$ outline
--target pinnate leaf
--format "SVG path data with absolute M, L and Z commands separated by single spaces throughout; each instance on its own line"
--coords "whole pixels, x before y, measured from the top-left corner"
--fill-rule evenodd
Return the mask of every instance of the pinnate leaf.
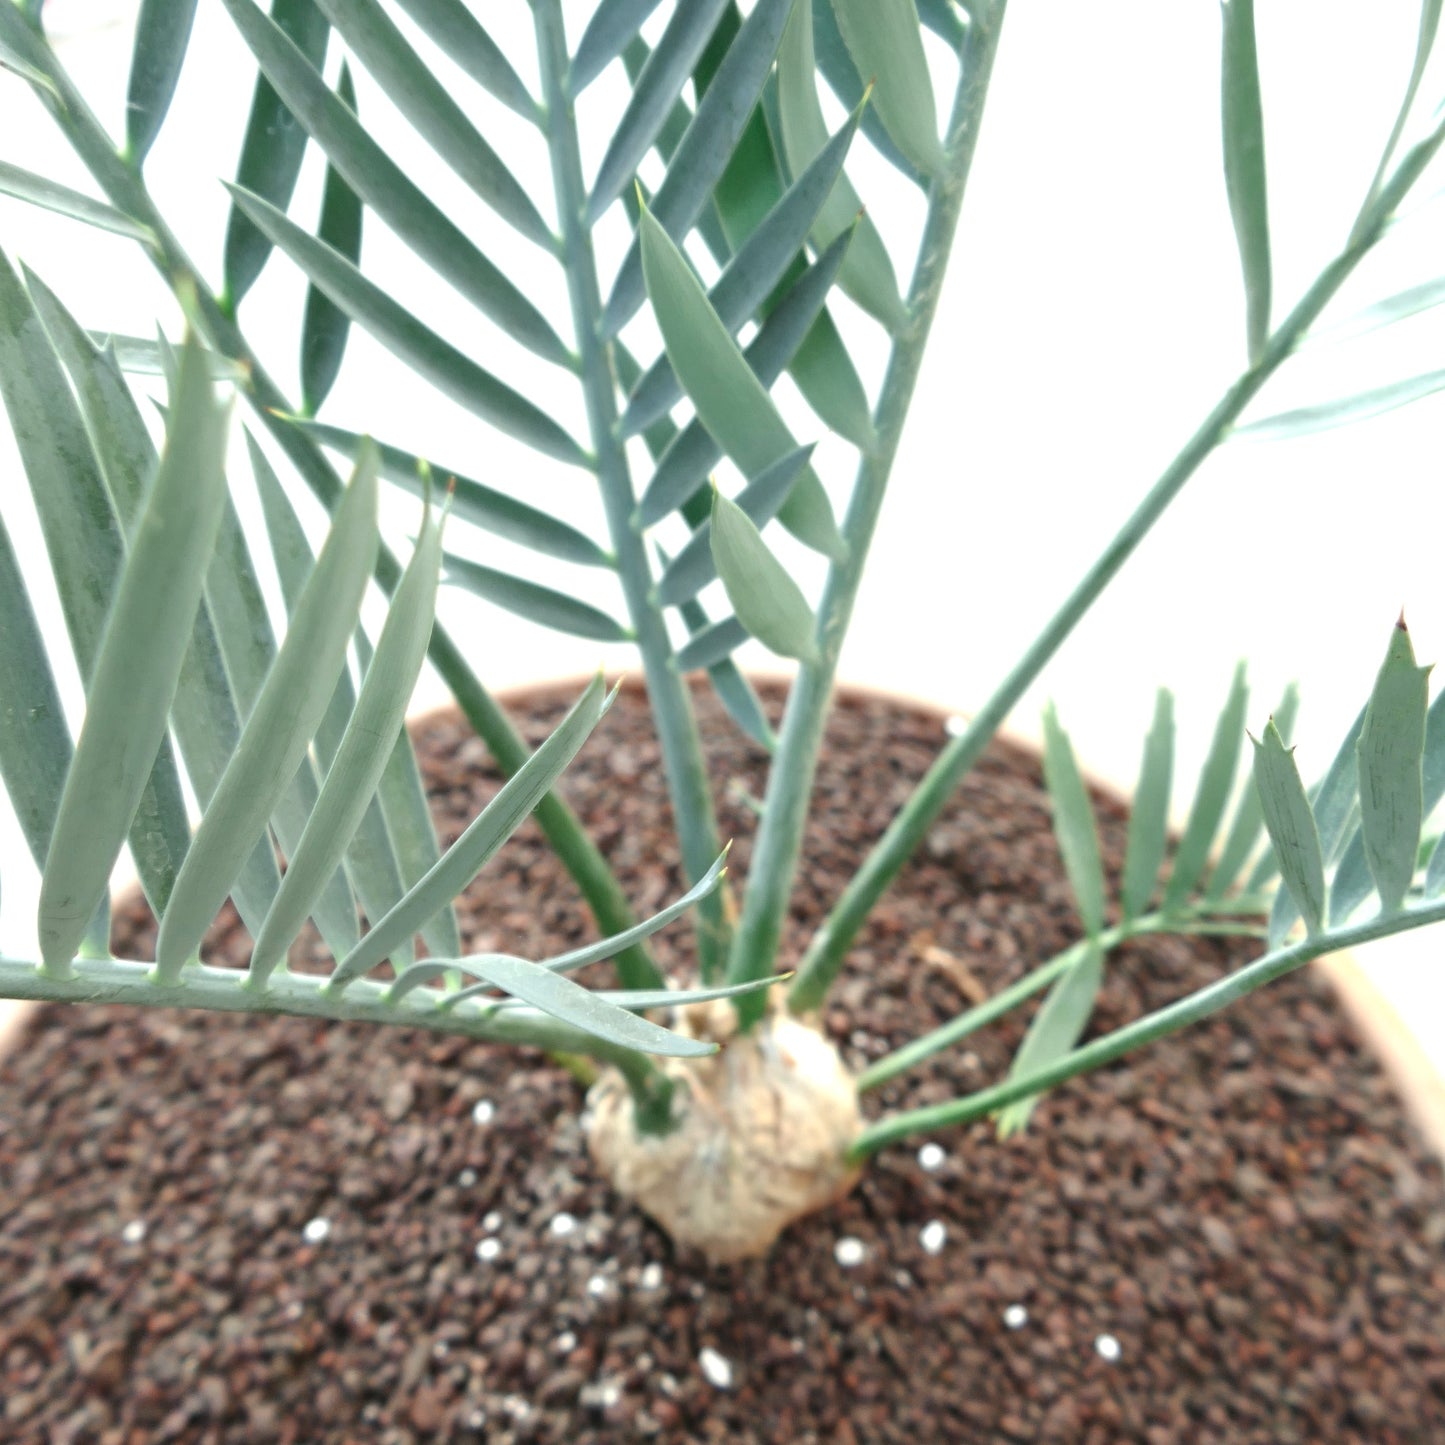
M 288 37 L 249 0 L 223 0 L 230 16 L 279 95 L 353 189 L 419 257 L 510 336 L 545 359 L 570 367 L 571 353 L 533 303 L 407 175 L 359 122 L 354 112 L 329 89 L 320 75 Z M 251 220 L 279 244 L 274 232 L 253 214 L 257 198 L 233 189 Z
M 1009 1080 L 1022 1078 L 1058 1060 L 1071 1051 L 1087 1027 L 1102 983 L 1104 956 L 1098 945 L 1093 945 L 1055 983 L 1033 1019 L 1010 1068 Z M 1008 1105 L 998 1114 L 998 1131 L 1001 1138 L 1007 1138 L 1023 1130 L 1041 1095 L 1034 1095 Z
M 0 675 L 6 679 L 7 705 L 0 709 L 0 779 L 37 867 L 43 867 L 73 748 L 43 637 L 4 522 L 0 516 L 0 614 L 7 622 L 0 630 Z M 101 912 L 101 928 L 87 940 L 104 949 L 108 939 L 108 909 Z
M 303 408 L 309 416 L 318 412 L 338 376 L 349 335 L 350 317 L 313 281 L 308 284 L 302 327 L 300 369 Z M 355 266 L 360 264 L 364 209 L 361 199 L 331 162 L 327 162 L 317 234 L 319 240 Z M 357 105 L 349 66 L 343 62 L 337 85 L 337 98 L 354 113 Z
M 1418 667 L 1403 616 L 1392 634 L 1385 660 L 1376 679 L 1357 746 L 1362 833 L 1365 856 L 1385 913 L 1400 908 L 1413 877 L 1423 818 L 1423 759 L 1425 747 L 1428 667 Z
M 790 10 L 797 0 L 759 0 L 725 51 L 718 69 L 699 98 L 697 108 L 671 156 L 665 177 L 648 204 L 656 219 L 673 238 L 683 238 L 701 213 L 734 152 L 747 122 L 762 95 Z M 603 316 L 603 334 L 614 335 L 642 301 L 644 291 L 638 243 L 635 238 L 620 270 Z
M 1374 418 L 1445 390 L 1445 369 L 1438 369 L 1380 387 L 1266 417 L 1239 427 L 1230 434 L 1232 439 L 1248 441 L 1285 441 Z
M 723 12 L 729 0 L 691 0 L 675 7 L 668 25 L 643 66 L 623 114 L 617 124 L 602 161 L 588 201 L 587 220 L 593 225 L 632 181 L 637 168 L 652 145 Z
M 1176 853 L 1162 905 L 1169 912 L 1183 904 L 1203 873 L 1235 781 L 1244 733 L 1244 722 L 1248 696 L 1244 663 L 1237 666 L 1229 695 L 1219 719 L 1204 763 L 1183 837 Z
M 1061 727 L 1052 703 L 1044 712 L 1044 769 L 1053 815 L 1054 830 L 1084 928 L 1089 937 L 1097 934 L 1103 926 L 1105 896 L 1104 879 L 1093 809 L 1068 736 Z
M 41 885 L 39 927 L 42 954 L 49 968 L 67 967 L 108 885 L 109 876 L 139 803 L 167 728 L 168 714 L 202 592 L 227 493 L 223 465 L 229 407 L 216 400 L 198 340 L 191 336 L 183 349 L 164 453 L 134 535 L 103 633 L 87 693 L 86 715 L 59 805 Z
M 304 757 L 334 691 L 378 550 L 376 457 L 363 456 L 333 517 L 332 525 L 266 681 L 250 714 L 235 752 L 195 836 L 160 927 L 157 943 L 157 967 L 162 977 L 174 978 L 192 954 Z
M 791 267 L 838 175 L 857 127 L 856 113 L 779 199 L 726 264 L 707 297 L 723 324 L 734 334 L 763 305 Z M 634 435 L 672 406 L 681 391 L 675 374 L 664 355 L 632 389 L 628 407 L 619 427 L 623 435 Z
M 1211 902 L 1221 900 L 1248 863 L 1264 828 L 1259 788 L 1246 785 L 1239 799 L 1216 865 L 1210 875 L 1205 896 Z M 1292 682 L 1287 687 L 1272 715 L 1272 722 L 1285 745 L 1291 744 L 1299 699 L 1298 687 Z
M 0 253 L 0 398 L 7 412 L 56 585 L 62 615 L 83 684 L 89 687 L 123 564 L 123 531 L 82 415 L 36 306 L 5 258 Z M 149 780 L 143 786 L 130 831 L 131 851 L 148 901 L 158 908 L 168 896 L 189 835 L 184 797 L 168 735 L 158 741 Z
M 622 932 L 542 961 L 538 966 L 557 973 L 574 971 L 590 964 L 607 960 L 662 929 L 715 890 L 723 879 L 728 849 L 724 849 L 704 875 L 683 895 L 657 913 Z M 465 967 L 468 960 L 464 957 L 451 960 L 426 960 L 409 971 L 402 994 L 415 985 L 440 977 L 451 966 Z M 449 1007 L 492 986 L 484 983 L 449 995 L 443 1001 L 444 1007 Z
M 1271 267 L 1262 112 L 1254 19 L 1254 0 L 1222 0 L 1222 112 L 1225 180 L 1245 282 L 1248 352 L 1251 365 L 1259 361 L 1269 334 L 1271 298 Z
M 558 460 L 586 468 L 591 459 L 561 427 L 532 403 L 438 336 L 338 253 L 311 236 L 259 198 L 236 191 L 237 201 L 263 231 L 343 310 L 439 390 L 497 428 Z
M 1314 816 L 1293 756 L 1271 717 L 1261 741 L 1252 740 L 1254 751 L 1253 775 L 1263 819 L 1279 863 L 1282 880 L 1312 936 L 1322 929 L 1325 911 L 1325 885 L 1323 856 Z
M 0 194 L 8 195 L 99 228 L 149 243 L 153 238 L 149 229 L 114 207 L 54 181 L 4 161 L 0 161 Z
M 539 108 L 501 49 L 491 38 L 465 0 L 398 0 L 399 4 L 446 55 L 487 91 L 518 114 L 535 124 L 541 124 Z
M 861 76 L 873 80 L 872 102 L 895 143 L 918 169 L 930 177 L 939 173 L 944 165 L 935 101 L 914 0 L 831 0 L 841 32 Z
M 671 364 L 705 427 L 750 480 L 794 450 L 797 446 L 766 389 L 715 312 L 693 270 L 661 226 L 645 209 L 639 222 L 647 287 Z M 820 485 L 809 490 L 800 486 L 794 494 L 794 506 L 784 523 L 810 545 L 836 558 L 844 547 Z
M 772 554 L 753 523 L 736 504 L 715 491 L 711 519 L 711 542 L 716 569 L 737 617 L 748 632 L 777 654 L 811 663 L 818 657 L 814 616 L 797 584 Z
M 657 6 L 660 0 L 599 0 L 572 57 L 568 81 L 568 91 L 574 98 L 613 61 L 619 57 L 638 33 L 642 25 Z
M 303 158 L 308 137 L 262 73 L 257 78 L 236 174 L 236 184 L 261 196 L 284 211 L 290 203 Z M 226 298 L 232 308 L 239 304 L 260 274 L 272 249 L 270 241 L 233 205 L 224 242 L 223 271 Z M 322 68 L 330 29 L 315 0 L 272 0 L 271 18 L 318 71 Z
M 748 639 L 749 631 L 737 616 L 730 616 L 701 626 L 677 653 L 676 662 L 679 670 L 684 673 L 700 669 L 713 669 L 725 660 Z
M 771 386 L 808 338 L 816 334 L 817 325 L 827 319 L 821 308 L 848 246 L 851 232 L 839 237 L 818 261 L 805 269 L 747 347 L 743 357 L 764 388 Z M 694 419 L 668 443 L 639 505 L 639 516 L 644 526 L 654 525 L 693 496 L 705 482 L 724 450 L 700 421 Z M 789 517 L 783 515 L 783 526 L 789 526 Z M 809 483 L 806 472 L 800 485 Z
M 1323 327 L 1310 328 L 1307 338 L 1311 342 L 1337 342 L 1357 338 L 1445 303 L 1445 277 L 1438 277 L 1393 294 L 1347 317 Z
M 134 39 L 126 103 L 126 157 L 137 167 L 142 165 L 164 122 L 187 52 L 198 0 L 141 0 Z
M 610 703 L 599 673 L 546 741 L 528 758 L 436 864 L 364 938 L 353 953 L 339 963 L 331 978 L 335 987 L 375 967 L 462 892 L 492 856 L 541 802 L 591 733 Z
M 549 252 L 555 248 L 555 238 L 531 198 L 460 107 L 375 0 L 311 0 L 323 10 L 358 61 L 372 74 L 395 106 L 446 163 L 497 215 Z
M 840 284 L 855 301 L 893 332 L 907 323 L 907 310 L 899 292 L 896 273 L 875 225 L 863 210 L 860 198 L 845 175 L 837 182 L 812 231 L 813 244 L 821 250 L 856 223 L 859 230 L 841 271 Z M 827 130 L 816 89 L 816 70 L 812 40 L 812 9 L 807 0 L 801 0 L 792 13 L 780 50 L 778 65 L 778 122 L 784 154 L 791 174 L 799 175 L 828 142 Z
M 372 800 L 401 729 L 432 629 L 441 556 L 441 527 L 428 507 L 415 553 L 391 600 L 377 646 L 311 816 L 289 865 L 279 892 L 255 942 L 250 968 L 252 979 L 260 983 L 280 960 L 343 858 Z
M 633 635 L 629 629 L 601 610 L 555 589 L 448 554 L 446 558 L 447 581 L 461 585 L 474 594 L 540 625 L 573 635 L 604 642 L 629 641 Z
M 717 1051 L 717 1045 L 668 1030 L 602 997 L 569 978 L 524 959 L 501 954 L 477 955 L 453 965 L 551 1016 L 602 1039 L 638 1051 L 669 1057 L 701 1057 Z M 401 997 L 407 988 L 410 973 L 404 974 L 390 992 L 392 997 Z
M 705 518 L 682 549 L 666 568 L 658 582 L 658 599 L 665 606 L 678 606 L 691 599 L 717 575 L 712 557 L 710 519 Z M 789 492 L 811 456 L 813 447 L 798 448 L 767 468 L 737 496 L 736 503 L 759 530 L 776 515 L 785 502 Z
M 1143 913 L 1153 894 L 1167 843 L 1168 815 L 1172 784 L 1174 745 L 1173 697 L 1169 690 L 1161 688 L 1157 693 L 1153 720 L 1144 745 L 1144 752 L 1130 820 L 1121 888 L 1122 916 L 1129 920 Z
M 613 558 L 587 535 L 547 512 L 442 466 L 431 467 L 422 459 L 399 448 L 376 442 L 383 477 L 421 498 L 425 493 L 428 473 L 436 479 L 436 484 L 451 493 L 451 516 L 546 555 L 585 566 L 613 567 Z M 367 440 L 357 433 L 297 417 L 293 422 L 321 442 L 353 460 Z

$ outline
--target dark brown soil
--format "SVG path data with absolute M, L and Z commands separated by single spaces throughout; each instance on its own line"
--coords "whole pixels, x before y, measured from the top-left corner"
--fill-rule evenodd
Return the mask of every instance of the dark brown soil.
M 1001 1145 L 983 1124 L 942 1137 L 946 1161 L 930 1172 L 910 1147 L 887 1150 L 846 1203 L 790 1231 L 768 1260 L 719 1270 L 676 1255 L 667 1238 L 598 1183 L 583 1155 L 577 1085 L 539 1057 L 414 1033 L 288 1020 L 47 1008 L 0 1070 L 0 1436 L 18 1442 L 759 1441 L 1366 1442 L 1445 1441 L 1445 1198 L 1439 1173 L 1322 985 L 1298 975 L 1213 1022 L 1048 1099 L 1026 1137 Z M 829 1006 L 826 1023 L 859 1066 L 956 1012 L 978 984 L 991 990 L 1071 941 L 1074 926 L 1033 761 L 995 748 L 874 918 Z M 789 956 L 943 741 L 938 718 L 852 697 L 835 713 L 787 945 Z M 566 780 L 565 790 L 646 912 L 675 890 L 657 750 L 641 704 L 625 693 Z M 532 823 L 467 894 L 462 917 L 471 945 L 541 955 L 581 939 L 589 925 Z M 1249 946 L 1174 940 L 1126 949 L 1113 961 L 1098 1023 L 1109 1027 L 1199 985 L 1245 957 Z M 447 837 L 498 785 L 480 746 L 449 716 L 421 727 L 422 752 Z M 999 1077 L 1025 1019 L 991 1030 L 868 1103 L 871 1111 L 941 1099 Z M 703 707 L 736 873 L 745 876 L 763 759 Z M 151 935 L 134 908 L 117 923 L 122 947 L 144 949 Z M 1120 809 L 1104 803 L 1106 852 L 1118 863 Z M 563 703 L 547 696 L 526 727 L 539 740 Z M 686 966 L 685 926 L 659 945 L 666 963 Z M 844 1269 L 834 1251 L 841 1238 L 861 1242 L 864 1261 Z M 707 1350 L 731 1368 L 730 1389 L 708 1382 Z M 941 1253 L 927 1253 L 919 1234 L 935 1220 L 947 1230 Z M 217 947 L 234 957 L 242 939 L 220 928 Z M 330 1232 L 308 1243 L 304 1226 L 321 1218 Z

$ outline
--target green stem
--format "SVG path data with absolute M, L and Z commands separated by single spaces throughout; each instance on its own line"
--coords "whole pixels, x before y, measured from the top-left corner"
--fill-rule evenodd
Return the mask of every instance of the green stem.
M 1241 412 L 1285 360 L 1383 231 L 1390 215 L 1445 139 L 1443 126 L 1414 147 L 1369 210 L 1343 251 L 1329 264 L 1271 338 L 1258 362 L 1232 385 L 962 734 L 944 749 L 848 885 L 810 945 L 790 994 L 790 1007 L 800 1012 L 816 1008 L 840 969 L 844 955 L 864 920 L 942 811 L 957 786 L 991 740 L 1003 720 L 1195 472 L 1226 436 Z
M 1383 937 L 1445 920 L 1445 899 L 1303 940 L 1290 947 L 1271 953 L 1221 980 L 1071 1052 L 1062 1059 L 1035 1072 L 951 1102 L 908 1111 L 867 1127 L 849 1151 L 849 1158 L 858 1163 L 889 1144 L 927 1132 L 972 1121 L 1118 1059 L 1128 1053 L 1195 1023 L 1324 954 L 1354 948 Z
M 125 162 L 52 52 L 11 4 L 0 3 L 0 34 L 55 86 L 55 96 L 35 87 L 72 146 L 114 206 L 151 229 L 155 242 L 145 248 L 173 288 L 188 279 L 194 287 L 199 313 L 196 319 L 212 346 L 241 365 L 250 375 L 243 391 L 262 422 L 323 504 L 333 507 L 342 485 L 318 446 L 284 418 L 295 411 L 256 358 L 236 324 L 226 316 L 155 207 L 139 174 Z M 537 808 L 536 817 L 549 841 L 576 882 L 603 933 L 626 931 L 635 921 L 624 894 L 606 862 L 569 807 L 552 793 Z M 449 634 L 437 623 L 428 654 L 466 717 L 506 774 L 514 773 L 530 755 L 525 743 L 470 667 Z M 645 947 L 637 944 L 616 960 L 620 980 L 628 988 L 663 987 L 662 978 Z M 383 547 L 378 559 L 376 579 L 388 596 L 399 580 L 402 569 L 392 553 Z
M 33 1001 L 185 1008 L 224 1012 L 321 1018 L 335 1021 L 414 1026 L 437 1032 L 594 1058 L 616 1066 L 627 1076 L 640 1081 L 660 1072 L 643 1056 L 540 1013 L 515 1008 L 495 1009 L 476 999 L 445 1010 L 438 1007 L 441 994 L 433 990 L 415 989 L 396 1004 L 383 1001 L 390 982 L 359 978 L 342 995 L 326 992 L 327 976 L 277 972 L 260 989 L 251 984 L 245 971 L 191 962 L 175 982 L 159 982 L 152 964 L 107 958 L 76 960 L 68 977 L 47 975 L 33 962 L 0 957 L 0 997 Z
M 1260 936 L 1260 930 L 1252 925 L 1206 919 L 1180 919 L 1155 912 L 1102 931 L 1095 940 L 1082 939 L 982 1003 L 874 1062 L 855 1081 L 860 1094 L 878 1087 L 998 1019 L 1047 986 L 1085 956 L 1092 945 L 1107 952 L 1125 940 L 1155 933 L 1199 933 L 1211 936 Z
M 617 408 L 610 361 L 600 335 L 602 304 L 591 237 L 585 221 L 587 193 L 582 174 L 575 113 L 564 86 L 569 61 L 559 0 L 536 0 L 534 16 L 553 181 L 587 416 L 603 505 L 629 616 L 636 636 L 662 752 L 684 868 L 690 884 L 704 876 L 721 850 L 700 738 L 686 685 L 678 671 L 640 529 L 635 522 L 636 501 L 624 446 L 617 434 Z M 721 890 L 699 904 L 696 915 L 700 970 L 704 981 L 714 980 L 726 947 L 727 930 Z
M 846 559 L 830 567 L 818 613 L 819 658 L 802 666 L 790 692 L 777 748 L 770 770 L 764 812 L 750 869 L 744 907 L 729 959 L 728 982 L 737 983 L 765 976 L 772 968 L 794 878 L 836 667 L 936 311 L 977 142 L 1007 0 L 971 6 L 970 22 L 961 60 L 962 72 L 947 136 L 947 165 L 933 186 L 909 300 L 909 322 L 895 340 L 874 416 L 875 444 L 863 455 L 842 530 L 848 548 Z M 737 1008 L 744 1028 L 760 1019 L 767 1004 L 762 994 L 740 999 Z

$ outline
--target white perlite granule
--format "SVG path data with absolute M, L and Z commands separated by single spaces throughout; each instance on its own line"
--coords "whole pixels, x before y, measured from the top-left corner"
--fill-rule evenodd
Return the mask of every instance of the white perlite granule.
M 705 1347 L 699 1354 L 699 1366 L 706 1380 L 717 1390 L 727 1390 L 731 1388 L 733 1380 L 733 1374 L 730 1362 L 718 1352 L 710 1347 Z
M 583 1386 L 579 1394 L 580 1403 L 585 1407 L 589 1407 L 604 1411 L 613 1407 L 619 1403 L 623 1392 L 621 1382 L 614 1378 L 606 1378 Z

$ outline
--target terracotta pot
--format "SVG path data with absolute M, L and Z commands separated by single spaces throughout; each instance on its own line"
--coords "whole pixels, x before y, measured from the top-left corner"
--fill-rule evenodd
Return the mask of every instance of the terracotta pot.
M 25 1053 L 0 1066 L 0 1211 L 7 1219 L 0 1301 L 0 1363 L 14 1439 L 53 1438 L 70 1421 L 156 1439 L 166 1422 L 198 1439 L 312 1438 L 547 1440 L 1050 1440 L 1251 1441 L 1445 1438 L 1442 1238 L 1445 1189 L 1328 995 L 1301 972 L 1204 1024 L 1049 1096 L 1023 1138 L 1000 1145 L 987 1124 L 883 1152 L 847 1197 L 789 1229 L 766 1259 L 710 1269 L 613 1196 L 586 1163 L 576 1084 L 539 1057 L 405 1032 L 291 1020 L 90 1010 L 40 1014 Z M 1050 953 L 1076 929 L 1032 761 L 1005 745 L 985 758 L 860 937 L 823 1020 L 855 1069 Z M 855 691 L 841 694 L 783 961 L 805 941 L 809 921 L 943 740 L 943 717 Z M 676 885 L 656 854 L 667 845 L 654 743 L 632 688 L 579 759 L 566 791 L 645 907 Z M 489 867 L 462 905 L 474 946 L 533 952 L 575 942 L 579 915 L 557 861 L 529 827 Z M 1121 949 L 1101 997 L 1099 1028 L 1111 1027 L 1243 961 L 1238 945 L 1180 941 Z M 980 1088 L 1006 1068 L 1028 1011 L 864 1099 L 869 1115 Z M 437 713 L 414 724 L 452 834 L 496 784 L 479 746 Z M 702 708 L 719 782 L 758 788 L 764 762 L 707 703 Z M 739 874 L 746 872 L 751 814 L 720 787 Z M 581 686 L 532 690 L 534 742 Z M 1105 853 L 1118 861 L 1125 812 L 1100 796 Z M 686 929 L 658 938 L 662 960 L 680 967 L 689 953 Z

